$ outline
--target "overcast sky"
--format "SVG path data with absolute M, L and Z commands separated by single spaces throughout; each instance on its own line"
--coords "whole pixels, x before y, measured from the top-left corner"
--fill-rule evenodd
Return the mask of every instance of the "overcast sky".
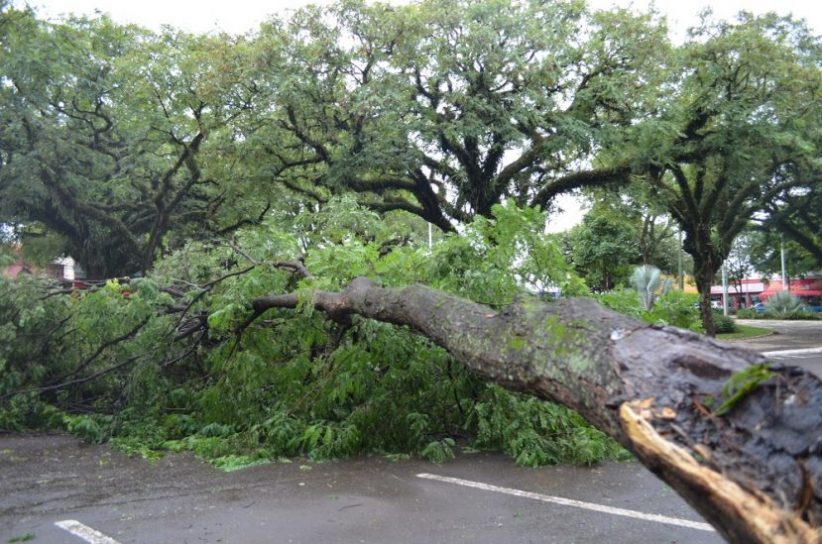
M 68 13 L 92 15 L 97 11 L 108 13 L 115 21 L 134 23 L 157 30 L 163 25 L 169 25 L 196 33 L 215 31 L 242 33 L 254 29 L 271 13 L 281 14 L 312 2 L 308 0 L 63 0 L 28 0 L 41 16 L 52 18 Z M 659 0 L 655 3 L 648 0 L 588 0 L 590 6 L 603 10 L 612 6 L 632 6 L 644 11 L 652 2 L 667 19 L 674 39 L 682 39 L 686 29 L 698 22 L 698 12 L 709 6 L 719 18 L 731 18 L 742 9 L 760 14 L 771 10 L 805 19 L 818 35 L 822 31 L 822 3 L 817 0 L 728 0 L 717 1 L 699 0 Z M 549 227 L 551 231 L 564 230 L 580 220 L 582 213 L 578 199 L 562 195 L 556 202 L 566 213 L 553 215 Z M 312 3 L 329 3 L 328 0 L 316 0 Z M 17 0 L 15 4 L 24 4 L 26 0 Z
M 282 13 L 309 3 L 307 0 L 53 0 L 28 0 L 29 4 L 37 8 L 40 14 L 47 17 L 54 17 L 67 13 L 72 13 L 93 15 L 96 10 L 110 14 L 115 21 L 136 23 L 154 29 L 166 24 L 192 32 L 207 32 L 217 29 L 233 33 L 241 33 L 253 29 L 271 13 Z M 742 9 L 758 13 L 773 10 L 783 14 L 789 13 L 806 19 L 818 34 L 822 28 L 822 4 L 815 0 L 729 0 L 717 1 L 659 0 L 656 4 L 658 10 L 668 17 L 670 27 L 678 34 L 697 21 L 697 14 L 703 7 L 711 7 L 718 16 L 729 18 Z M 596 8 L 606 8 L 612 5 L 627 6 L 632 5 L 644 10 L 650 4 L 649 0 L 589 0 L 589 4 Z M 23 4 L 26 0 L 18 0 L 16 4 Z

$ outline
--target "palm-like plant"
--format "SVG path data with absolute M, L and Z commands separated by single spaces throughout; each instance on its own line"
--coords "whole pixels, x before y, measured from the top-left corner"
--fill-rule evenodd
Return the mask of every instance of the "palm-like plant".
M 767 302 L 765 303 L 767 312 L 777 317 L 784 317 L 797 312 L 801 312 L 803 308 L 802 300 L 786 291 L 779 291 L 768 298 Z
M 652 309 L 658 297 L 668 291 L 670 284 L 669 280 L 661 280 L 661 273 L 659 268 L 651 265 L 643 265 L 636 268 L 631 277 L 631 282 L 636 289 L 644 309 L 648 311 Z

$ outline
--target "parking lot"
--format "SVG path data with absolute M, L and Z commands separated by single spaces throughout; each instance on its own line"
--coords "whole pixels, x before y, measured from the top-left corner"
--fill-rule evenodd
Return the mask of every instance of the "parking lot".
M 811 321 L 749 320 L 738 320 L 739 323 L 769 329 L 773 331 L 772 335 L 732 342 L 735 344 L 764 353 L 774 360 L 782 363 L 804 367 L 822 378 L 822 320 Z
M 0 543 L 17 537 L 48 544 L 95 543 L 334 543 L 519 543 L 540 542 L 559 543 L 612 542 L 716 543 L 721 541 L 675 493 L 636 463 L 612 463 L 593 468 L 561 466 L 538 469 L 522 469 L 500 455 L 466 454 L 442 466 L 414 460 L 396 463 L 377 457 L 322 464 L 274 463 L 225 474 L 188 455 L 172 455 L 153 463 L 125 456 L 105 446 L 88 446 L 66 435 L 0 436 Z

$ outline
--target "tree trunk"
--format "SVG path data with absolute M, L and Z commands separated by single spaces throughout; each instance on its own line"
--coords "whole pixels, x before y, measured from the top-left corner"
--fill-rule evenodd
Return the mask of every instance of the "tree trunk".
M 497 310 L 421 286 L 386 290 L 360 277 L 342 293 L 315 292 L 314 305 L 335 320 L 345 320 L 352 314 L 413 328 L 450 352 L 456 359 L 487 380 L 569 406 L 634 453 L 642 463 L 669 484 L 693 506 L 732 543 L 820 543 L 822 520 L 822 381 L 802 369 L 772 365 L 772 376 L 760 383 L 752 383 L 729 410 L 720 416 L 706 408 L 723 399 L 723 388 L 732 374 L 767 360 L 760 354 L 727 346 L 688 331 L 644 324 L 603 308 L 588 299 L 569 299 L 550 303 L 522 302 Z M 257 316 L 271 308 L 294 308 L 299 304 L 296 294 L 261 297 L 252 303 Z
M 694 270 L 695 279 L 699 293 L 699 307 L 703 326 L 706 336 L 715 337 L 716 333 L 715 325 L 713 317 L 713 310 L 711 304 L 711 288 L 713 283 L 714 275 L 707 263 L 702 263 L 698 264 L 694 258 Z

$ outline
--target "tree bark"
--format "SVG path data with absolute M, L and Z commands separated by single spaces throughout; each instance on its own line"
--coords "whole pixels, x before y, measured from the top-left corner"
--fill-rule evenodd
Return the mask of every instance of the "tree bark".
M 693 258 L 694 270 L 694 277 L 699 295 L 699 303 L 700 315 L 706 336 L 715 337 L 716 332 L 711 303 L 711 289 L 713 284 L 716 271 L 710 253 L 709 245 L 709 240 L 702 240 L 701 243 L 696 243 L 686 237 L 686 249 Z M 701 251 L 697 249 L 701 247 Z
M 822 381 L 800 368 L 771 365 L 772 377 L 755 385 L 728 411 L 719 416 L 705 407 L 723 396 L 723 388 L 734 373 L 767 361 L 762 355 L 722 344 L 694 333 L 669 327 L 650 326 L 604 308 L 588 299 L 568 299 L 550 303 L 522 302 L 497 310 L 418 285 L 396 289 L 383 288 L 359 277 L 342 293 L 314 292 L 314 306 L 336 321 L 355 315 L 413 328 L 450 352 L 456 359 L 486 380 L 571 407 L 634 453 L 640 461 L 678 492 L 732 543 L 820 543 L 822 536 Z M 295 294 L 261 297 L 252 303 L 257 316 L 271 308 L 295 308 L 299 301 Z

